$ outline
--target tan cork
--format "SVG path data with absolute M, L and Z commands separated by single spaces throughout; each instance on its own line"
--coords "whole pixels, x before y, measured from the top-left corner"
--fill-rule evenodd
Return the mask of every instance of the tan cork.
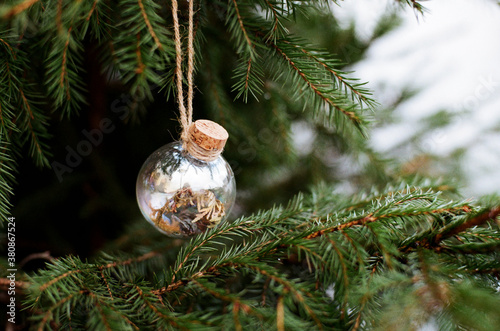
M 220 125 L 212 121 L 208 120 L 196 120 L 190 128 L 189 133 L 189 139 L 194 143 L 205 150 L 210 151 L 215 151 L 219 150 L 222 151 L 224 147 L 229 136 L 227 131 Z

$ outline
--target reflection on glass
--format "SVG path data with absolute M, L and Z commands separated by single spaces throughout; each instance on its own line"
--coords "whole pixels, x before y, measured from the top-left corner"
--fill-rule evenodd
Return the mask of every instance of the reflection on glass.
M 154 152 L 144 163 L 139 173 L 136 185 L 137 200 L 143 216 L 161 232 L 172 237 L 185 237 L 204 232 L 209 228 L 217 226 L 229 213 L 234 203 L 236 190 L 234 176 L 230 166 L 222 156 L 211 162 L 200 161 L 183 150 L 181 142 L 175 142 L 164 146 Z

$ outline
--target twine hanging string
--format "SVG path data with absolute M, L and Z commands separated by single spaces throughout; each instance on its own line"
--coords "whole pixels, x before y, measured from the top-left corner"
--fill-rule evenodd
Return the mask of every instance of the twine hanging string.
M 187 49 L 188 56 L 187 65 L 187 105 L 184 104 L 183 86 L 182 57 L 182 43 L 177 12 L 178 12 L 178 5 L 177 0 L 172 0 L 172 8 L 176 54 L 176 85 L 178 92 L 178 100 L 180 115 L 180 121 L 182 128 L 181 138 L 183 145 L 183 149 L 196 158 L 200 160 L 209 162 L 218 158 L 222 151 L 225 143 L 228 137 L 227 131 L 219 125 L 213 122 L 205 120 L 199 120 L 193 123 L 193 93 L 194 49 L 193 45 L 194 35 L 193 21 L 194 13 L 194 0 L 188 0 L 189 8 L 188 42 Z
M 193 87 L 194 58 L 195 53 L 193 44 L 194 36 L 193 17 L 194 19 L 194 8 L 193 10 L 195 0 L 188 0 L 189 4 L 189 12 L 188 35 L 188 69 L 187 82 L 188 86 L 187 107 L 187 117 L 191 119 L 192 122 L 193 110 L 193 94 L 194 96 Z
M 189 19 L 188 42 L 188 60 L 187 81 L 188 85 L 187 108 L 184 102 L 183 87 L 182 58 L 182 42 L 180 34 L 180 29 L 178 17 L 178 5 L 177 0 L 172 0 L 172 11 L 174 27 L 174 33 L 176 53 L 176 76 L 177 98 L 179 106 L 180 116 L 180 121 L 182 128 L 181 139 L 185 145 L 188 140 L 189 130 L 192 124 L 193 108 L 192 109 L 193 91 L 194 52 L 193 41 L 194 37 L 193 26 L 193 19 L 194 13 L 193 4 L 194 0 L 189 0 Z

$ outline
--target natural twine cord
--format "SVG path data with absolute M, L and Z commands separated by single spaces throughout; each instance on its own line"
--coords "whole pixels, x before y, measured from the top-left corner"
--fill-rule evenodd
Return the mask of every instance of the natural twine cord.
M 176 53 L 176 80 L 177 92 L 180 115 L 180 120 L 182 128 L 181 139 L 184 143 L 188 140 L 188 133 L 189 129 L 192 124 L 192 105 L 193 95 L 192 80 L 194 64 L 193 57 L 194 57 L 193 38 L 193 15 L 194 17 L 193 4 L 194 0 L 189 1 L 189 16 L 188 51 L 188 70 L 187 74 L 188 88 L 188 105 L 187 110 L 184 101 L 183 88 L 182 57 L 182 42 L 180 34 L 180 30 L 178 16 L 178 5 L 177 0 L 172 0 L 172 11 L 174 27 L 174 33 Z
M 188 43 L 188 69 L 187 82 L 188 86 L 187 107 L 188 117 L 192 122 L 193 108 L 193 83 L 194 61 L 194 55 L 195 55 L 193 43 L 194 35 L 193 21 L 194 13 L 194 8 L 193 10 L 195 0 L 188 0 L 189 4 L 189 8 Z
M 192 141 L 194 140 L 189 139 L 186 143 L 186 148 L 190 155 L 197 159 L 204 161 L 209 162 L 216 160 L 219 156 L 221 154 L 222 150 L 215 149 L 211 150 L 207 150 L 201 147 L 197 144 Z
M 207 148 L 200 145 L 199 140 L 199 131 L 192 119 L 193 115 L 193 86 L 194 56 L 195 54 L 193 45 L 194 35 L 193 21 L 194 13 L 194 0 L 188 0 L 189 6 L 188 42 L 187 49 L 188 56 L 187 65 L 187 83 L 188 87 L 187 92 L 187 107 L 184 103 L 183 86 L 182 57 L 182 42 L 180 34 L 178 15 L 178 5 L 177 0 L 172 0 L 172 11 L 174 27 L 174 33 L 176 53 L 176 85 L 178 92 L 178 100 L 180 115 L 180 121 L 182 128 L 181 139 L 183 143 L 183 148 L 192 156 L 200 160 L 208 162 L 213 161 L 222 153 L 223 147 L 217 146 L 217 143 Z M 212 128 L 219 127 L 217 124 L 213 123 Z M 217 128 L 218 134 L 221 131 Z M 224 128 L 220 127 L 224 132 Z

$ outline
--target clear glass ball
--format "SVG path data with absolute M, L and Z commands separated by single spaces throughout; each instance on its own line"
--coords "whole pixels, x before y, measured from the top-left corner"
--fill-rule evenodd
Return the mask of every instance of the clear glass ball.
M 231 167 L 220 154 L 216 160 L 210 162 L 202 161 L 193 157 L 183 149 L 181 142 L 174 142 L 160 148 L 150 155 L 143 165 L 139 173 L 136 185 L 136 194 L 138 203 L 143 216 L 162 233 L 172 237 L 187 237 L 204 232 L 208 229 L 216 226 L 227 217 L 234 203 L 236 192 L 235 180 Z

